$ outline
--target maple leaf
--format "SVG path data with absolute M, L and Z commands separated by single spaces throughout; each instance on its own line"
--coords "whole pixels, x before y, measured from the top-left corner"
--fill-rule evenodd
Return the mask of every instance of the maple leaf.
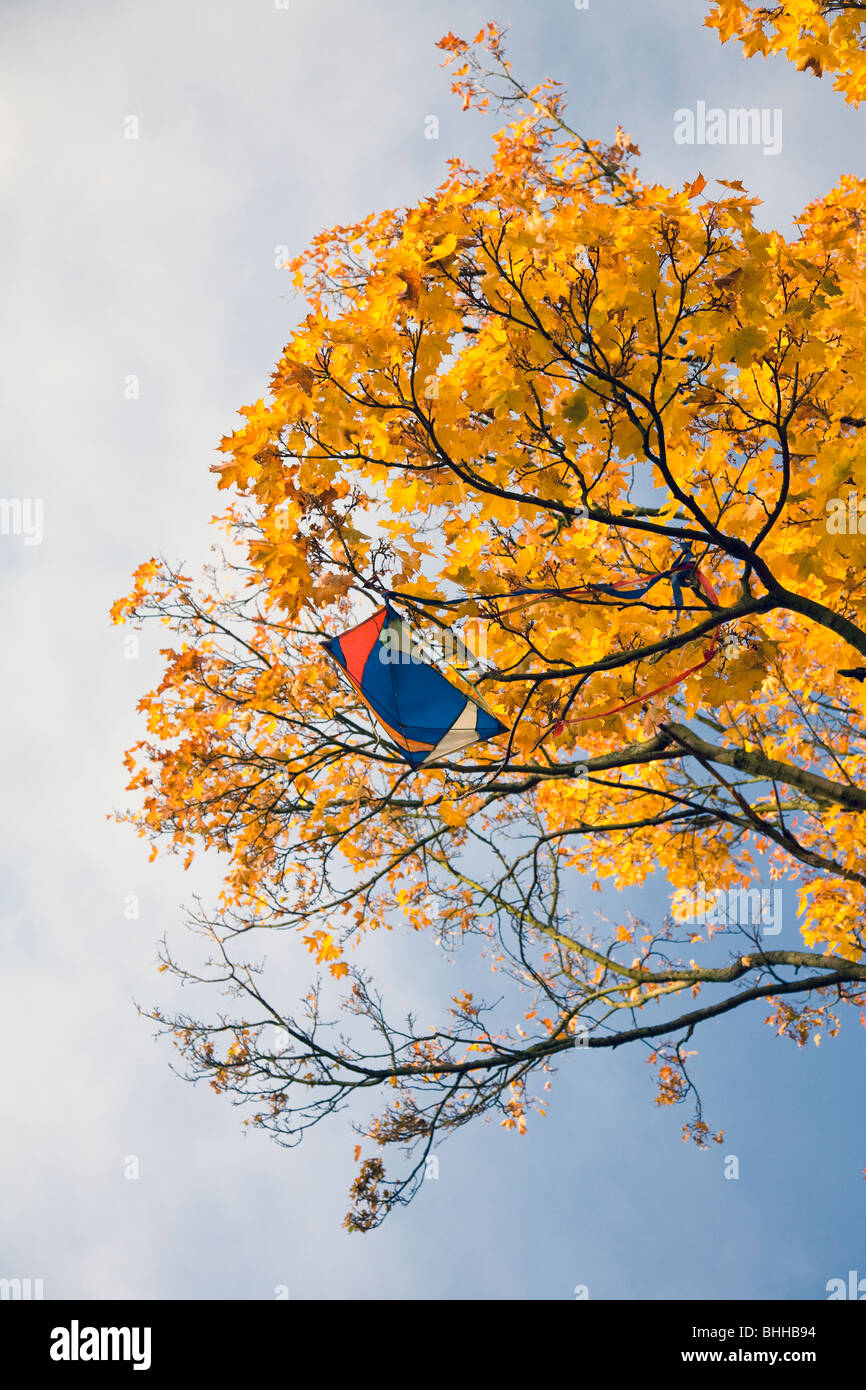
M 704 24 L 717 30 L 723 44 L 733 38 L 741 43 L 746 57 L 784 53 L 800 72 L 809 71 L 820 79 L 825 73 L 835 75 L 835 88 L 844 93 L 847 102 L 856 106 L 866 97 L 866 39 L 859 4 L 827 4 L 820 0 L 782 0 L 771 7 L 750 0 L 713 0 Z
M 706 186 L 707 180 L 703 175 L 699 173 L 693 182 L 685 186 L 686 196 L 690 199 L 695 197 L 700 194 Z
M 408 303 L 414 306 L 418 306 L 421 287 L 421 278 L 415 273 L 410 271 L 400 272 L 399 278 L 406 288 L 397 296 L 398 302 Z
M 815 76 L 820 78 L 823 73 L 823 67 L 820 58 L 814 54 L 808 57 L 798 65 L 800 71 L 811 71 Z

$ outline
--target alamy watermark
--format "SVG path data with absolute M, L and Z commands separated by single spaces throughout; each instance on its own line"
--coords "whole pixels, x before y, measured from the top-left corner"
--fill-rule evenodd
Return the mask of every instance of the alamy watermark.
M 472 650 L 453 630 L 444 629 L 431 636 L 421 637 L 404 623 L 384 626 L 379 639 L 379 660 L 386 664 L 423 663 L 433 661 L 442 661 L 458 669 L 469 669 L 480 673 L 486 660 L 486 625 L 479 621 L 468 625 L 464 630 L 472 643 Z
M 0 1301 L 20 1301 L 41 1300 L 45 1299 L 45 1282 L 43 1278 L 24 1278 L 16 1277 L 12 1278 L 2 1277 L 0 1281 Z
M 825 505 L 825 528 L 828 534 L 866 534 L 866 499 L 861 499 L 856 491 L 850 491 L 845 499 L 837 497 L 828 499 Z
M 40 545 L 44 537 L 44 507 L 42 498 L 0 498 L 0 536 L 22 536 L 24 545 Z
M 765 936 L 778 935 L 782 930 L 782 889 L 756 888 L 739 888 L 708 890 L 702 881 L 693 889 L 676 889 L 672 899 L 672 915 L 676 923 L 721 927 L 738 925 L 758 927 Z
M 147 1370 L 151 1367 L 151 1351 L 152 1331 L 150 1327 L 81 1326 L 77 1319 L 73 1319 L 69 1326 L 56 1326 L 51 1333 L 50 1358 L 54 1361 L 71 1361 L 130 1362 L 134 1371 Z
M 762 146 L 764 155 L 778 155 L 782 148 L 782 108 L 733 108 L 707 107 L 706 102 L 698 100 L 694 109 L 681 107 L 674 112 L 674 142 L 680 145 L 751 145 Z
M 848 1270 L 848 1280 L 839 1277 L 831 1278 L 825 1286 L 829 1301 L 840 1300 L 851 1300 L 862 1301 L 866 1300 L 866 1278 L 860 1278 L 856 1269 Z

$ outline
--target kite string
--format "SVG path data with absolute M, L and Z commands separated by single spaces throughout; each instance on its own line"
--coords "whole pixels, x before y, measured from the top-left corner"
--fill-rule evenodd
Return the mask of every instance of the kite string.
M 597 585 L 593 584 L 560 590 L 551 589 L 502 610 L 496 617 L 504 617 L 540 602 L 561 597 L 595 597 L 598 592 L 607 593 L 612 589 L 624 589 L 630 581 L 615 581 L 608 585 Z M 670 577 L 672 570 L 653 576 L 651 584 L 624 594 L 624 598 L 641 597 L 655 583 L 664 578 Z
M 719 646 L 718 632 L 713 632 L 709 644 L 704 648 L 702 660 L 678 674 L 669 681 L 625 702 L 603 711 L 590 711 L 579 716 L 555 721 L 552 730 L 555 736 L 561 733 L 565 726 L 593 719 L 604 718 L 628 709 L 672 688 L 697 671 L 703 669 L 715 656 Z M 711 582 L 699 569 L 695 568 L 692 573 L 708 599 L 715 607 L 719 606 L 717 593 Z
M 570 597 L 594 597 L 601 593 L 616 597 L 622 590 L 621 597 L 626 600 L 643 597 L 655 584 L 670 578 L 676 610 L 682 610 L 682 581 L 690 579 L 699 586 L 713 607 L 719 607 L 717 592 L 709 579 L 703 574 L 693 556 L 690 542 L 685 542 L 678 560 L 668 569 L 652 575 L 647 571 L 637 571 L 643 575 L 649 575 L 648 583 L 630 589 L 631 579 L 559 589 L 549 588 L 514 590 L 502 595 L 476 595 L 475 602 L 530 594 L 524 601 L 510 606 L 497 615 L 497 620 L 545 600 Z M 679 673 L 668 681 L 626 701 L 604 710 L 592 710 L 581 715 L 556 721 L 551 728 L 557 736 L 568 725 L 606 717 L 629 709 L 673 688 L 708 664 L 716 654 L 719 646 L 718 632 L 714 632 L 703 652 L 703 659 Z M 445 607 L 456 606 L 468 600 L 463 599 L 430 601 Z M 397 591 L 382 590 L 387 606 L 389 597 L 401 598 Z
M 644 704 L 647 700 L 676 686 L 690 675 L 706 666 L 714 657 L 719 643 L 715 640 L 705 649 L 703 659 L 698 663 L 681 672 L 666 683 L 644 692 L 640 695 L 607 710 L 594 710 L 575 717 L 556 721 L 551 731 L 557 736 L 568 725 L 583 722 L 590 719 L 601 719 L 628 709 L 638 704 Z
M 599 593 L 616 595 L 616 591 L 624 590 L 622 597 L 628 599 L 641 597 L 657 583 L 667 578 L 671 578 L 676 607 L 682 607 L 681 577 L 695 572 L 696 565 L 690 540 L 681 544 L 681 552 L 675 563 L 666 570 L 655 573 L 644 570 L 635 571 L 638 575 L 648 576 L 648 583 L 629 590 L 632 579 L 612 581 L 608 584 L 593 583 L 560 589 L 550 586 L 517 588 L 500 593 L 480 593 L 449 599 L 441 598 L 427 599 L 417 595 L 408 595 L 387 588 L 379 581 L 374 586 L 388 607 L 390 598 L 406 603 L 445 607 L 457 607 L 469 602 L 489 602 L 530 595 L 525 603 L 513 605 L 503 611 L 503 616 L 543 600 L 580 596 L 591 597 Z

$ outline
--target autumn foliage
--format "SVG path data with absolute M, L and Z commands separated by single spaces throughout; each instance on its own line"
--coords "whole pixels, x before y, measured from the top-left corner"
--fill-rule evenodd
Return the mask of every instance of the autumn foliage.
M 288 1141 L 360 1090 L 382 1089 L 383 1113 L 363 1124 L 350 1228 L 367 1229 L 418 1188 L 426 1155 L 442 1134 L 486 1113 L 519 1132 L 561 1052 L 651 1039 L 661 1103 L 697 1102 L 684 1046 L 703 1019 L 756 1002 L 773 1028 L 801 1042 L 837 1027 L 836 1005 L 864 1002 L 863 924 L 866 901 L 866 573 L 856 499 L 866 497 L 865 182 L 850 175 L 802 212 L 793 237 L 759 228 L 754 197 L 736 179 L 673 189 L 642 183 L 628 134 L 605 146 L 571 130 L 555 83 L 526 91 L 512 75 L 498 29 L 489 25 L 471 45 L 449 34 L 441 43 L 463 103 L 510 109 L 486 172 L 456 162 L 430 198 L 322 233 L 289 269 L 306 308 L 263 395 L 222 443 L 217 485 L 225 494 L 225 563 L 196 580 L 155 559 L 141 566 L 115 621 L 162 617 L 173 631 L 161 683 L 142 700 L 147 735 L 127 756 L 139 832 L 186 856 L 202 845 L 225 855 L 224 896 L 197 924 L 211 942 L 213 968 L 192 972 L 165 950 L 163 967 L 231 993 L 211 1021 L 154 1012 L 184 1052 L 190 1072 L 253 1106 L 253 1120 Z M 370 613 L 384 592 L 427 635 L 454 625 L 484 651 L 472 679 L 511 734 L 413 773 L 339 683 L 317 644 Z M 380 930 L 428 933 L 460 960 L 479 949 L 515 991 L 497 1011 L 464 988 L 437 1021 L 395 1023 L 358 958 L 365 935 Z M 588 889 L 641 886 L 655 873 L 676 889 L 754 886 L 761 872 L 795 892 L 801 921 L 776 940 L 747 927 L 597 919 Z M 252 962 L 284 933 L 299 933 L 321 974 L 294 1009 L 267 997 Z M 634 603 L 564 591 L 664 572 L 684 552 L 695 562 L 680 611 L 665 581 Z M 710 22 L 756 51 L 777 41 L 746 29 L 748 5 L 719 4 Z M 839 18 L 824 24 L 853 99 L 861 76 Z M 388 1178 L 381 1152 L 390 1146 L 412 1155 L 405 1175 Z M 531 605 L 491 597 L 529 586 L 549 591 Z M 685 1128 L 700 1144 L 712 1136 L 697 1103 Z M 818 5 L 778 6 L 778 44 L 790 47 L 782 20 Z M 827 529 L 840 498 L 856 528 Z
M 744 56 L 783 54 L 801 71 L 808 71 L 817 76 L 832 76 L 834 88 L 844 94 L 847 102 L 857 107 L 866 95 L 866 8 L 861 0 L 789 0 L 773 5 L 759 5 L 741 0 L 715 0 L 705 23 L 718 31 L 722 43 L 734 37 L 743 45 Z

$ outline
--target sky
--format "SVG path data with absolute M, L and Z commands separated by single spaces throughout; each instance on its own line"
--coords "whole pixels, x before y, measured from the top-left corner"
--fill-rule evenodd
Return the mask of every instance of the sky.
M 106 816 L 127 804 L 122 753 L 143 732 L 135 703 L 157 678 L 159 637 L 145 632 L 136 654 L 107 614 L 137 564 L 158 552 L 196 567 L 208 558 L 211 516 L 223 508 L 210 467 L 239 407 L 258 398 L 301 309 L 280 262 L 323 228 L 428 195 L 455 154 L 483 167 L 497 118 L 461 112 L 434 44 L 449 29 L 468 38 L 490 18 L 509 25 L 513 68 L 531 83 L 551 74 L 567 85 L 570 121 L 586 136 L 608 138 L 620 123 L 640 147 L 642 177 L 679 186 L 696 176 L 738 178 L 763 199 L 759 221 L 787 232 L 801 207 L 863 164 L 864 120 L 829 86 L 779 60 L 748 62 L 703 26 L 702 0 L 499 0 L 369 0 L 362 6 L 343 0 L 80 0 L 74 7 L 6 0 L 0 71 L 0 211 L 4 323 L 0 377 L 4 442 L 0 496 L 27 502 L 20 528 L 0 535 L 0 617 L 5 665 L 2 764 L 0 1043 L 5 1063 L 0 1084 L 0 1277 L 42 1279 L 47 1298 L 572 1299 L 584 1287 L 592 1299 L 824 1299 L 828 1280 L 865 1270 L 862 1032 L 850 1010 L 840 1037 L 804 1051 L 771 1035 L 759 1008 L 711 1022 L 700 1039 L 697 1074 L 712 1127 L 725 1129 L 724 1143 L 703 1154 L 680 1140 L 681 1113 L 657 1107 L 644 1053 L 574 1053 L 555 1078 L 548 1114 L 520 1138 L 493 1124 L 463 1131 L 439 1150 L 440 1169 L 412 1206 L 366 1237 L 343 1231 L 355 1138 L 339 1115 L 290 1151 L 243 1127 L 239 1110 L 172 1073 L 173 1051 L 135 1011 L 170 996 L 156 968 L 159 937 L 183 944 L 183 905 L 216 892 L 217 870 L 205 857 L 185 873 L 172 858 L 149 864 L 147 843 Z M 675 113 L 699 105 L 781 111 L 781 148 L 677 144 Z M 432 948 L 390 935 L 378 952 L 381 978 L 398 995 L 435 999 L 452 977 Z M 655 882 L 610 907 L 657 920 L 670 908 L 666 884 Z M 792 904 L 777 944 L 798 944 Z M 288 947 L 287 980 L 309 963 Z

